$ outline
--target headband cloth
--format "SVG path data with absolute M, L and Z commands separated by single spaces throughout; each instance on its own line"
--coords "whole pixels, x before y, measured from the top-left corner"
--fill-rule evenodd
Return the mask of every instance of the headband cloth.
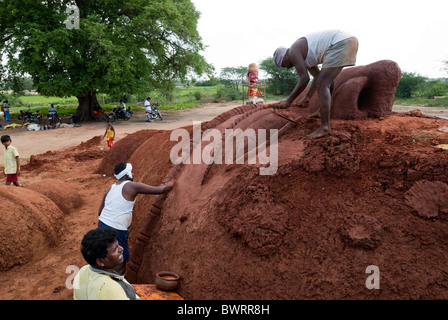
M 129 163 L 127 163 L 125 169 L 120 172 L 119 174 L 115 174 L 116 179 L 119 180 L 126 175 L 131 175 L 132 171 L 132 165 Z

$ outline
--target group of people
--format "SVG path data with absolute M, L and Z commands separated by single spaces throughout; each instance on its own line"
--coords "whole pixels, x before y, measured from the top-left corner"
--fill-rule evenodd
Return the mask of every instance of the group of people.
M 115 137 L 115 133 L 116 135 L 115 129 L 111 121 L 107 121 L 107 124 L 105 132 L 103 136 L 103 140 L 104 140 L 108 147 L 112 147 L 114 145 Z M 149 97 L 148 96 L 144 103 L 145 111 L 146 112 L 151 112 L 151 98 Z M 126 106 L 123 100 L 120 100 L 120 103 L 119 108 L 120 112 L 125 112 L 126 108 Z
M 124 277 L 127 262 L 130 256 L 128 241 L 133 209 L 137 195 L 142 194 L 160 194 L 169 192 L 173 187 L 173 182 L 157 187 L 142 183 L 134 182 L 133 169 L 131 163 L 118 163 L 113 170 L 117 180 L 104 195 L 99 207 L 98 227 L 88 232 L 81 241 L 81 253 L 88 264 L 80 269 L 74 280 L 74 299 L 80 300 L 89 299 L 139 299 L 134 289 Z M 288 98 L 279 104 L 279 108 L 289 108 L 294 100 L 305 90 L 310 80 L 308 72 L 314 77 L 309 89 L 299 103 L 299 107 L 307 107 L 312 96 L 317 90 L 321 121 L 321 126 L 307 137 L 312 138 L 322 137 L 330 132 L 331 90 L 334 80 L 344 67 L 355 65 L 358 46 L 358 40 L 354 36 L 338 30 L 328 30 L 307 35 L 294 42 L 290 48 L 280 47 L 274 52 L 273 59 L 276 67 L 295 68 L 299 77 L 298 83 Z M 19 187 L 18 176 L 20 172 L 20 163 L 18 150 L 11 145 L 11 138 L 5 135 L 0 138 L 5 148 L 5 164 L 6 184 L 13 184 Z M 103 138 L 109 141 L 113 141 L 115 137 L 115 130 L 109 121 Z M 149 96 L 144 104 L 146 112 L 152 110 Z M 3 101 L 3 106 L 6 116 L 7 101 Z M 318 68 L 318 64 L 322 64 L 322 69 Z M 119 107 L 124 106 L 122 100 Z
M 74 290 L 74 299 L 136 299 L 136 294 L 131 285 L 122 278 L 129 255 L 128 238 L 129 234 L 128 227 L 130 226 L 135 198 L 139 193 L 151 194 L 168 192 L 174 186 L 171 184 L 155 187 L 133 182 L 132 164 L 119 163 L 115 168 L 115 176 L 118 181 L 108 191 L 100 204 L 98 229 L 90 231 L 83 239 L 81 252 L 89 265 L 82 268 L 75 278 L 75 287 L 80 288 Z M 308 91 L 299 103 L 299 107 L 307 107 L 312 96 L 317 90 L 321 119 L 321 124 L 319 128 L 310 134 L 308 138 L 316 138 L 324 136 L 330 132 L 331 89 L 334 80 L 344 67 L 355 65 L 358 43 L 356 37 L 338 30 L 329 30 L 323 32 L 313 33 L 300 38 L 292 44 L 290 48 L 280 47 L 274 52 L 273 59 L 276 67 L 295 68 L 299 77 L 298 83 L 288 98 L 279 104 L 279 108 L 289 108 L 294 100 L 305 90 L 310 80 L 308 72 L 312 75 L 313 79 Z M 104 137 L 113 135 L 112 130 L 109 123 Z M 145 103 L 145 108 L 150 108 L 150 97 Z M 322 64 L 322 69 L 318 68 L 318 64 Z

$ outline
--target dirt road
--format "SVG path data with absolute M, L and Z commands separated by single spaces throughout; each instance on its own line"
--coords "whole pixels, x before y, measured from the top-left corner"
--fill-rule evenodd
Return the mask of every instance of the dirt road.
M 83 123 L 81 127 L 73 127 L 36 131 L 29 131 L 25 128 L 14 128 L 1 130 L 1 135 L 7 134 L 11 136 L 13 145 L 19 149 L 20 157 L 25 162 L 33 155 L 41 154 L 50 151 L 64 150 L 77 145 L 94 137 L 105 133 L 106 124 L 102 122 Z M 169 130 L 189 125 L 194 121 L 208 121 L 220 114 L 240 105 L 240 100 L 235 102 L 219 103 L 212 103 L 188 109 L 161 111 L 163 117 L 163 121 L 157 120 L 151 123 L 145 122 L 145 114 L 143 110 L 134 111 L 134 115 L 129 121 L 117 120 L 114 124 L 116 131 L 117 139 L 140 130 L 150 129 Z M 0 157 L 0 165 L 3 165 L 3 157 Z
M 1 130 L 1 134 L 7 134 L 11 136 L 13 143 L 19 150 L 21 159 L 26 162 L 31 156 L 51 151 L 64 150 L 68 148 L 73 147 L 96 136 L 104 134 L 106 124 L 101 122 L 90 122 L 79 127 L 61 128 L 52 130 L 30 131 L 24 128 L 7 129 Z M 149 129 L 171 130 L 177 128 L 189 125 L 194 121 L 208 121 L 220 114 L 241 105 L 240 101 L 204 104 L 198 107 L 180 110 L 174 110 L 162 111 L 164 120 L 151 123 L 145 122 L 145 114 L 143 110 L 135 111 L 133 117 L 128 121 L 119 120 L 114 123 L 118 140 L 126 135 L 140 130 Z M 408 112 L 414 109 L 420 109 L 424 114 L 429 116 L 448 117 L 448 108 L 439 108 L 396 105 L 392 110 L 398 112 Z M 0 157 L 0 165 L 3 165 L 3 157 Z

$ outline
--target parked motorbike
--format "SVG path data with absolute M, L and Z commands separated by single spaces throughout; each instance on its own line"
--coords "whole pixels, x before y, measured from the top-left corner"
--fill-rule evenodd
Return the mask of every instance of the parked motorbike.
M 57 125 L 61 123 L 61 119 L 56 111 L 52 111 L 54 112 L 49 112 L 48 117 L 49 123 L 51 127 L 57 126 Z
M 23 120 L 24 123 L 33 123 L 40 124 L 42 118 L 42 114 L 37 110 L 33 114 L 30 110 L 30 107 L 28 107 L 28 110 L 24 112 L 21 110 L 20 109 L 20 114 L 18 117 L 18 119 Z
M 153 103 L 151 106 L 151 111 L 146 111 L 146 120 L 147 122 L 151 122 L 157 119 L 158 118 L 161 120 L 163 120 L 162 116 L 157 107 L 157 106 L 161 106 L 157 103 Z
M 126 110 L 119 109 L 118 107 L 113 109 L 113 113 L 108 116 L 108 120 L 112 122 L 113 122 L 118 119 L 122 119 L 126 121 L 130 119 L 132 117 L 133 113 L 130 107 L 126 108 Z

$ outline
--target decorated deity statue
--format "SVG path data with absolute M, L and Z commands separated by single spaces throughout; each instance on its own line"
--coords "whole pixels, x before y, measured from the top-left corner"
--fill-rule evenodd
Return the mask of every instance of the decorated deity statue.
M 247 80 L 249 85 L 247 94 L 249 98 L 249 102 L 253 104 L 262 103 L 263 103 L 263 99 L 259 98 L 257 98 L 263 94 L 259 91 L 257 84 L 258 80 L 258 68 L 256 64 L 252 62 L 249 66 L 247 76 L 246 74 Z

